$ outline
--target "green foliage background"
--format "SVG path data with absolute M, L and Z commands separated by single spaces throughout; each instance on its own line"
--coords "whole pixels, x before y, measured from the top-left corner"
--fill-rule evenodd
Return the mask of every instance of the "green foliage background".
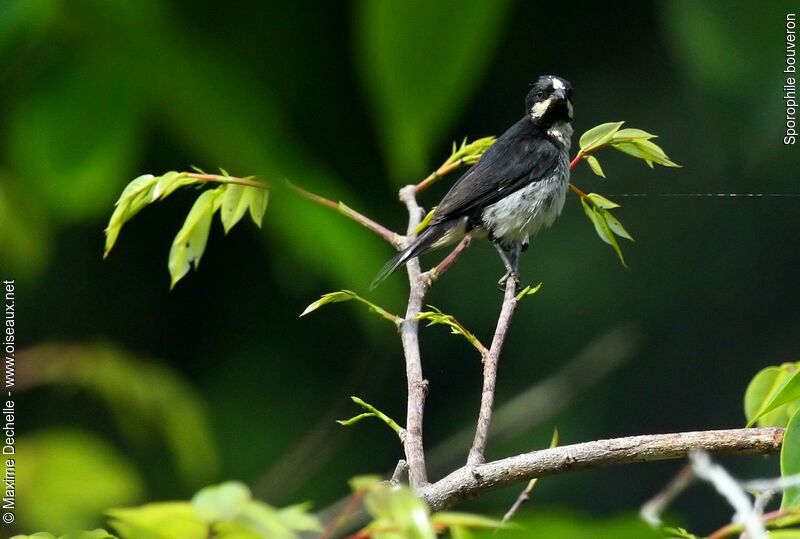
M 742 426 L 741 398 L 751 376 L 764 366 L 797 359 L 799 223 L 796 198 L 673 198 L 658 193 L 799 192 L 797 149 L 782 145 L 783 20 L 792 2 L 635 2 L 611 11 L 600 3 L 570 6 L 549 2 L 412 1 L 402 2 L 231 2 L 64 0 L 3 0 L 0 14 L 0 276 L 17 280 L 18 339 L 27 352 L 19 361 L 19 531 L 93 527 L 107 507 L 190 496 L 199 486 L 223 479 L 243 479 L 257 496 L 279 506 L 311 499 L 321 506 L 344 494 L 349 476 L 389 469 L 401 453 L 395 437 L 378 421 L 343 430 L 334 421 L 353 412 L 348 396 L 355 393 L 399 420 L 404 410 L 403 366 L 394 330 L 352 305 L 297 320 L 305 305 L 325 291 L 344 288 L 364 293 L 390 249 L 348 220 L 286 193 L 272 197 L 262 230 L 240 224 L 226 239 L 215 225 L 201 266 L 170 293 L 165 255 L 195 196 L 190 192 L 148 209 L 127 226 L 109 260 L 101 261 L 104 224 L 122 187 L 136 175 L 197 166 L 296 182 L 400 230 L 405 213 L 396 200 L 397 186 L 420 179 L 447 157 L 452 139 L 499 134 L 521 115 L 526 85 L 543 72 L 563 75 L 575 85 L 576 132 L 617 118 L 653 131 L 683 170 L 649 169 L 621 155 L 602 156 L 605 181 L 582 166 L 572 175 L 577 186 L 605 193 L 624 206 L 617 213 L 638 241 L 626 248 L 627 271 L 588 226 L 575 196 L 554 229 L 542 234 L 523 260 L 523 279 L 545 286 L 518 314 L 500 367 L 499 403 L 555 372 L 590 341 L 622 323 L 634 322 L 642 337 L 633 359 L 547 421 L 490 448 L 490 458 L 545 445 L 557 423 L 564 443 L 625 434 Z M 474 420 L 479 400 L 480 366 L 469 344 L 434 329 L 423 332 L 426 374 L 431 382 L 425 438 L 431 448 Z M 597 517 L 629 511 L 664 484 L 677 463 L 585 472 L 539 482 L 533 499 L 538 513 L 562 506 Z M 490 335 L 500 299 L 494 283 L 503 270 L 490 247 L 474 244 L 429 297 L 480 337 Z M 698 487 L 675 507 L 702 531 L 728 519 L 727 507 Z M 397 276 L 368 297 L 395 313 L 401 310 L 405 281 Z M 469 508 L 489 513 L 505 510 L 517 493 L 506 491 L 487 497 Z M 777 475 L 776 460 L 730 463 L 739 474 Z M 440 184 L 422 199 L 430 206 L 447 186 Z M 648 193 L 642 198 L 613 197 L 621 193 Z

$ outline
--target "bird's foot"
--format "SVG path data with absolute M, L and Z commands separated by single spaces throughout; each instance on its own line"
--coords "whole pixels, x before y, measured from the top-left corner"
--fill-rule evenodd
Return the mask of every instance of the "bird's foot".
M 506 284 L 509 278 L 513 276 L 516 281 L 520 281 L 517 272 L 507 271 L 505 275 L 497 282 L 498 289 L 501 291 L 505 291 Z

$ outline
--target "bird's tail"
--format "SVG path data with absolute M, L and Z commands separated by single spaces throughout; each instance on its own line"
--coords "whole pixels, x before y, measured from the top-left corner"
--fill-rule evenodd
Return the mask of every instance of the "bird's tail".
M 375 288 L 396 270 L 418 255 L 427 250 L 435 244 L 449 232 L 451 227 L 447 224 L 441 223 L 426 228 L 414 241 L 414 242 L 387 262 L 377 275 L 370 286 L 370 290 Z

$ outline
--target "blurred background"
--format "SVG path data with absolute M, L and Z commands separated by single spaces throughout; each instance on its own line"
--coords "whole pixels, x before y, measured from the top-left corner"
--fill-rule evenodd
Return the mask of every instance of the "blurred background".
M 554 228 L 541 234 L 523 259 L 523 281 L 544 284 L 538 295 L 525 301 L 515 318 L 500 367 L 496 437 L 489 444 L 490 459 L 545 446 L 557 425 L 562 444 L 623 435 L 743 426 L 742 397 L 750 377 L 763 367 L 798 358 L 800 197 L 718 198 L 660 196 L 675 193 L 798 193 L 798 149 L 783 145 L 785 15 L 796 3 L 681 1 L 572 4 L 532 1 L 191 2 L 187 0 L 1 0 L 0 22 L 0 276 L 17 282 L 18 388 L 18 531 L 56 531 L 100 525 L 106 508 L 189 496 L 201 486 L 225 479 L 243 479 L 263 499 L 276 506 L 311 499 L 319 509 L 346 495 L 348 477 L 389 471 L 403 454 L 393 434 L 377 421 L 342 429 L 333 420 L 355 415 L 349 395 L 359 396 L 401 421 L 405 410 L 404 366 L 395 329 L 354 304 L 332 305 L 305 319 L 296 316 L 320 294 L 347 287 L 391 310 L 401 312 L 407 283 L 399 274 L 371 294 L 367 286 L 392 250 L 352 222 L 281 190 L 273 193 L 262 230 L 243 222 L 226 237 L 216 221 L 201 266 L 170 292 L 166 253 L 197 193 L 181 192 L 145 210 L 126 226 L 109 260 L 102 261 L 103 230 L 121 189 L 137 175 L 198 167 L 291 182 L 351 206 L 399 231 L 407 218 L 395 195 L 399 186 L 421 179 L 448 157 L 452 141 L 500 134 L 522 115 L 527 86 L 540 74 L 560 74 L 574 83 L 577 134 L 599 123 L 620 120 L 660 135 L 658 142 L 684 169 L 649 168 L 611 149 L 600 154 L 607 181 L 581 166 L 573 172 L 573 183 L 623 204 L 617 215 L 637 240 L 623 245 L 629 269 L 598 238 L 574 196 Z M 435 479 L 465 459 L 480 397 L 481 361 L 467 343 L 436 326 L 422 331 L 425 375 L 431 380 L 424 434 Z M 574 522 L 601 521 L 634 512 L 678 471 L 680 462 L 666 462 L 569 474 L 540 481 L 525 514 Z M 427 298 L 488 342 L 502 298 L 495 285 L 504 270 L 490 245 L 474 244 Z M 727 523 L 731 510 L 708 488 L 697 486 L 673 506 L 674 519 L 701 532 Z M 723 461 L 743 477 L 778 475 L 777 458 Z M 472 502 L 465 509 L 501 515 L 519 494 L 515 487 Z M 426 206 L 436 203 L 455 175 L 421 198 Z

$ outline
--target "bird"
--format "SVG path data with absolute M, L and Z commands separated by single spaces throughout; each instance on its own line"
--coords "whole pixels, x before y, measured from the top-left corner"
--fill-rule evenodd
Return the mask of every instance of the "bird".
M 395 271 L 420 254 L 458 242 L 466 235 L 478 238 L 487 237 L 496 248 L 507 271 L 498 283 L 502 287 L 510 276 L 518 278 L 520 254 L 527 248 L 531 239 L 544 227 L 550 227 L 562 211 L 569 184 L 569 152 L 571 145 L 573 109 L 572 101 L 573 87 L 565 78 L 553 75 L 542 75 L 532 84 L 525 100 L 525 115 L 500 136 L 485 152 L 474 166 L 469 169 L 457 180 L 435 208 L 433 217 L 428 226 L 404 249 L 385 264 L 371 284 L 373 289 Z

